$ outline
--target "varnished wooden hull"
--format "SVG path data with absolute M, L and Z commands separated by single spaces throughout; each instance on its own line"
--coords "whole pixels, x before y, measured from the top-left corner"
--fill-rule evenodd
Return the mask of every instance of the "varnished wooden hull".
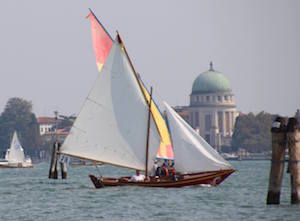
M 104 178 L 104 177 L 100 179 L 92 175 L 88 175 L 96 188 L 99 188 L 111 186 L 134 186 L 149 187 L 172 188 L 176 188 L 204 184 L 215 186 L 218 185 L 226 179 L 230 174 L 234 172 L 233 168 L 228 170 L 224 170 L 198 173 L 188 174 L 178 176 L 176 180 L 172 179 L 162 179 L 164 178 L 156 179 L 151 177 L 149 181 L 137 182 L 129 181 L 130 177 L 112 178 Z

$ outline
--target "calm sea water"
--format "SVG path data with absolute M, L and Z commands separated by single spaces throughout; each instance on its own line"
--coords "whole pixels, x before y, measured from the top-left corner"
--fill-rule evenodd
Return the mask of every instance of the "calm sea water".
M 45 163 L 38 164 L 32 169 L 0 169 L 0 220 L 103 220 L 220 220 L 300 220 L 300 205 L 290 205 L 290 198 L 289 175 L 285 174 L 281 197 L 281 206 L 269 206 L 265 205 L 268 185 L 269 167 L 269 161 L 241 161 L 239 162 L 231 162 L 238 171 L 233 174 L 218 187 L 189 187 L 178 189 L 164 189 L 133 187 L 118 187 L 99 189 L 94 188 L 88 177 L 89 173 L 98 174 L 94 167 L 84 167 L 68 168 L 68 180 L 51 180 L 47 179 L 49 164 Z M 131 171 L 121 170 L 107 166 L 101 169 L 106 176 L 116 173 L 123 174 L 131 174 Z

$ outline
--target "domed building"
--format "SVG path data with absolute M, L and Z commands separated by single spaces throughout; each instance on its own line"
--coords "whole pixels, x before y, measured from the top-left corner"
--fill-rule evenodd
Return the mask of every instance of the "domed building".
M 220 147 L 223 145 L 230 145 L 231 138 L 233 133 L 234 126 L 237 115 L 236 106 L 234 102 L 234 95 L 233 95 L 229 80 L 221 73 L 213 69 L 213 65 L 211 61 L 209 70 L 199 75 L 194 81 L 192 88 L 192 92 L 190 95 L 190 104 L 187 109 L 188 111 L 188 120 L 191 126 L 211 145 L 216 149 L 220 151 Z

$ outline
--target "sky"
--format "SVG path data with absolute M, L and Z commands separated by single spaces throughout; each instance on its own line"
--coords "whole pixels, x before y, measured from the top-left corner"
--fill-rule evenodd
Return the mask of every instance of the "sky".
M 153 86 L 155 100 L 165 100 L 172 105 L 188 105 L 193 82 L 199 74 L 209 69 L 209 62 L 213 61 L 215 69 L 223 73 L 230 80 L 238 111 L 246 113 L 251 112 L 257 113 L 262 111 L 291 117 L 300 106 L 300 0 L 189 0 L 185 1 L 173 0 L 162 0 L 143 1 L 137 0 L 119 1 L 115 0 L 105 1 L 78 1 L 74 0 L 56 1 L 34 1 L 0 0 L 0 112 L 2 112 L 9 98 L 18 97 L 31 101 L 34 113 L 38 116 L 53 116 L 55 109 L 65 116 L 78 113 L 98 73 L 93 50 L 89 20 L 85 18 L 91 8 L 113 37 L 118 29 L 120 33 L 135 67 L 147 86 Z

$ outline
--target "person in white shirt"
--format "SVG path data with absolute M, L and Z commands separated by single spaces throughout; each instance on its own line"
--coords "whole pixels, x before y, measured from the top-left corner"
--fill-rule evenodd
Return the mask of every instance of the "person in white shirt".
M 154 163 L 154 164 L 151 171 L 151 176 L 155 176 L 153 177 L 158 176 L 160 175 L 158 173 L 157 170 L 159 166 L 158 167 L 158 162 L 155 158 Z
M 130 181 L 135 182 L 140 182 L 145 180 L 145 175 L 139 173 L 141 172 L 138 170 L 136 170 L 136 175 L 132 175 L 130 179 Z

